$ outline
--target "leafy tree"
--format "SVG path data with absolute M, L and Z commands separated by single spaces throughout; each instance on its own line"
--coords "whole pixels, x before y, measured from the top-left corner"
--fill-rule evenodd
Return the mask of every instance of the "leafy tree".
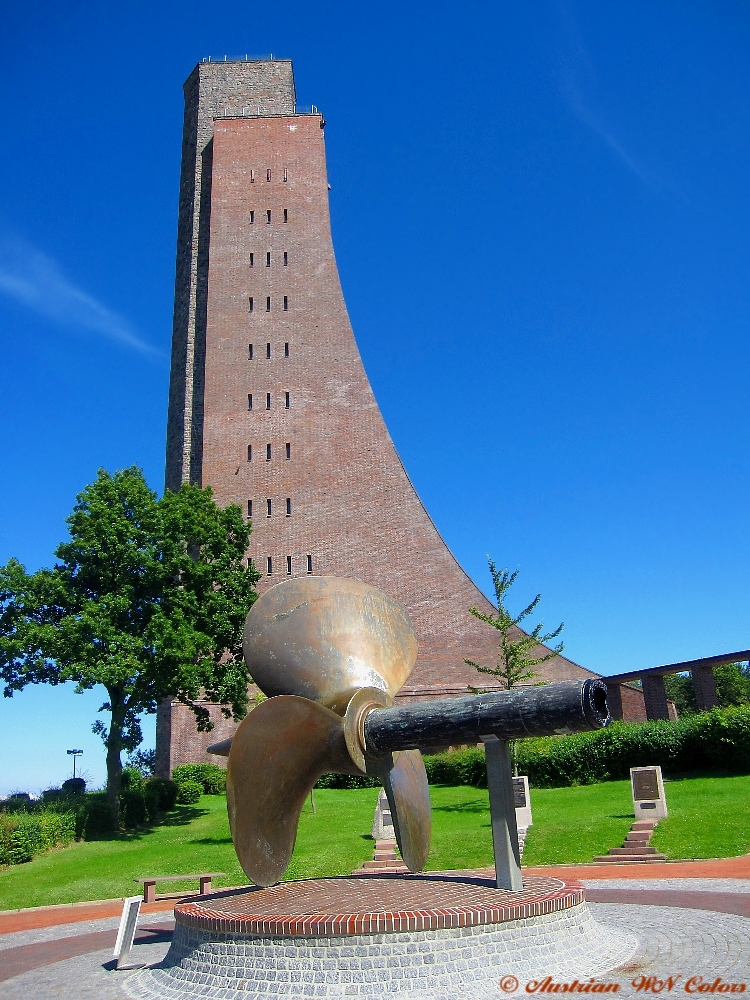
M 562 652 L 564 645 L 560 643 L 542 656 L 530 655 L 532 650 L 556 638 L 562 631 L 564 623 L 550 633 L 542 634 L 543 623 L 539 623 L 528 633 L 519 626 L 536 608 L 541 598 L 540 593 L 519 615 L 513 616 L 505 606 L 506 595 L 516 579 L 519 571 L 498 570 L 493 560 L 487 558 L 497 602 L 497 615 L 486 615 L 473 607 L 469 609 L 471 614 L 498 630 L 500 644 L 497 663 L 494 667 L 482 666 L 468 659 L 463 661 L 481 673 L 496 678 L 504 688 L 510 689 L 539 675 L 534 668 Z M 484 689 L 469 687 L 474 693 L 483 693 Z
M 750 704 L 750 664 L 738 663 L 731 663 L 718 666 L 713 669 L 719 708 Z M 679 716 L 683 717 L 695 714 L 698 710 L 691 673 L 664 676 L 665 689 L 667 698 L 674 701 Z
M 713 669 L 717 692 L 719 707 L 726 707 L 750 704 L 750 664 L 736 663 L 721 665 Z
M 667 699 L 674 702 L 679 718 L 695 714 L 697 709 L 694 687 L 690 673 L 664 675 L 664 681 L 665 691 Z
M 243 564 L 250 530 L 238 506 L 217 507 L 210 489 L 187 485 L 158 499 L 147 485 L 140 469 L 132 467 L 111 475 L 100 469 L 96 480 L 82 491 L 67 522 L 71 538 L 56 549 L 56 566 L 29 575 L 16 559 L 0 569 L 0 670 L 7 698 L 31 683 L 75 682 L 77 693 L 101 685 L 108 695 L 100 710 L 109 714 L 108 726 L 98 719 L 92 728 L 102 736 L 107 750 L 107 798 L 117 821 L 122 769 L 120 751 L 134 751 L 141 741 L 140 715 L 155 712 L 159 701 L 172 696 L 193 709 L 200 730 L 213 728 L 206 707 L 195 703 L 199 696 L 221 705 L 225 716 L 239 719 L 246 713 L 248 675 L 242 655 L 242 632 L 246 614 L 257 595 L 253 586 L 259 577 L 254 568 Z

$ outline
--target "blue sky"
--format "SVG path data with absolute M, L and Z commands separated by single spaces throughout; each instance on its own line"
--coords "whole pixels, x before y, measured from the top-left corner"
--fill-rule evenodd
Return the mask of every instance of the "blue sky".
M 14 4 L 4 11 L 2 35 L 4 154 L 0 159 L 0 386 L 3 402 L 0 561 L 16 555 L 31 569 L 50 564 L 76 493 L 103 467 L 111 470 L 138 463 L 155 489 L 162 489 L 182 112 L 182 82 L 202 56 L 273 54 L 293 58 L 299 103 L 315 103 L 325 113 L 334 239 L 344 290 L 363 360 L 396 445 L 422 498 L 459 562 L 487 590 L 486 552 L 504 566 L 521 568 L 515 598 L 519 608 L 540 590 L 542 615 L 550 626 L 564 620 L 567 655 L 605 674 L 748 647 L 749 337 L 750 12 L 740 3 L 342 3 L 249 5 L 228 0 L 115 3 Z M 67 776 L 66 748 L 84 747 L 83 766 L 95 783 L 104 779 L 103 749 L 89 729 L 104 692 L 77 696 L 67 688 L 26 691 L 0 703 L 0 791 L 41 788 Z

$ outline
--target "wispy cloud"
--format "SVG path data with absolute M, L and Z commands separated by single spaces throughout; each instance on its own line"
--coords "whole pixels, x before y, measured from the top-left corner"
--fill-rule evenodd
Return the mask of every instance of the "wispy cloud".
M 127 320 L 69 281 L 56 262 L 24 241 L 13 239 L 0 240 L 0 292 L 64 327 L 83 329 L 116 341 L 143 354 L 157 355 L 161 353 L 137 335 Z
M 584 43 L 576 21 L 565 3 L 559 1 L 558 8 L 563 21 L 568 44 L 562 58 L 560 85 L 563 100 L 580 121 L 598 135 L 624 166 L 649 187 L 655 187 L 654 179 L 642 164 L 626 150 L 607 121 L 605 113 L 594 110 L 592 94 L 596 91 L 596 76 L 593 61 Z

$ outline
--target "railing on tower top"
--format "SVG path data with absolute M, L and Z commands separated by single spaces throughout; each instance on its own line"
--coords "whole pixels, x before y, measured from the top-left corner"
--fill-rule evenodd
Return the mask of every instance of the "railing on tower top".
M 286 112 L 277 112 L 272 105 L 267 107 L 255 106 L 246 106 L 241 109 L 236 109 L 224 108 L 222 114 L 216 117 L 233 118 L 268 116 L 282 115 Z M 314 105 L 295 105 L 294 115 L 317 115 L 321 114 L 320 110 Z

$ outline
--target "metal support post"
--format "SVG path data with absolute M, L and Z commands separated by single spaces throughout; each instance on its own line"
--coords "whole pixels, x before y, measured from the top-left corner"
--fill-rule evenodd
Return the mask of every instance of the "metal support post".
M 487 772 L 497 887 L 517 892 L 523 888 L 522 882 L 512 779 L 512 769 L 509 743 L 494 736 L 481 736 L 485 746 Z

